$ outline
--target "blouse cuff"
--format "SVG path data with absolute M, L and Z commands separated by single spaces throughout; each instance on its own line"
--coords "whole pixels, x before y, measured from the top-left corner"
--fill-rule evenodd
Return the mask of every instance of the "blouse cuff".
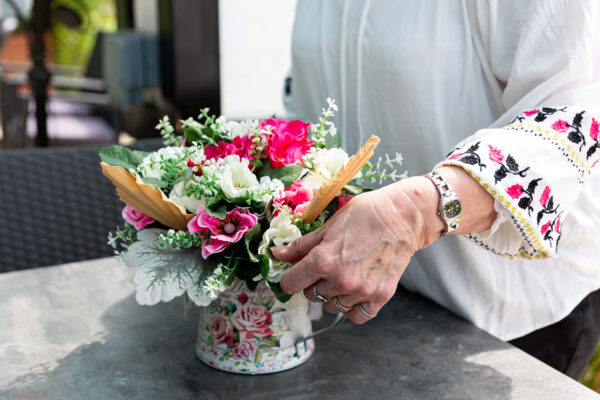
M 497 218 L 491 228 L 484 232 L 467 234 L 469 239 L 496 254 L 513 258 L 519 257 L 533 259 L 556 255 L 561 233 L 561 221 L 575 202 L 600 154 L 598 136 L 600 118 L 594 117 L 588 113 L 568 107 L 546 108 L 523 112 L 510 125 L 497 129 L 485 129 L 468 138 L 450 153 L 447 158 L 436 166 L 457 166 L 465 170 L 493 196 Z

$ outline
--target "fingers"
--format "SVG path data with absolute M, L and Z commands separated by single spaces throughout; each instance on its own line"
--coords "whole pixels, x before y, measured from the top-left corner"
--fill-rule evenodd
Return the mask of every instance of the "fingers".
M 283 274 L 280 281 L 281 288 L 288 294 L 293 294 L 310 287 L 324 276 L 330 268 L 335 262 L 322 245 L 313 248 L 307 255 Z
M 306 256 L 311 250 L 321 242 L 327 230 L 325 226 L 323 226 L 318 229 L 293 241 L 289 244 L 290 245 L 270 248 L 273 254 L 279 260 L 291 263 L 296 263 Z

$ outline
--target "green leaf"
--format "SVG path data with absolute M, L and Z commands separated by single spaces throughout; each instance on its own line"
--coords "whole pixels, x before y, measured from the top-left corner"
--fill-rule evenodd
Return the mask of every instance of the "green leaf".
M 262 255 L 259 263 L 260 273 L 264 281 L 267 282 L 269 281 L 267 279 L 270 268 L 269 257 L 266 255 Z
M 251 250 L 250 245 L 253 239 L 260 236 L 261 228 L 260 222 L 254 225 L 254 226 L 246 235 L 244 239 L 247 252 L 250 259 L 253 263 L 257 263 L 260 261 L 257 255 Z
M 346 184 L 343 189 L 346 192 L 350 194 L 356 195 L 360 194 L 364 192 L 372 191 L 373 189 L 367 186 L 355 184 Z
M 110 145 L 99 150 L 99 156 L 102 161 L 111 166 L 120 166 L 129 169 L 135 169 L 148 154 L 147 152 L 139 151 L 133 151 L 124 146 L 116 145 Z
M 193 174 L 193 172 L 192 168 L 186 168 L 180 176 L 172 182 L 172 184 L 173 186 L 178 183 L 185 180 L 189 179 Z
M 259 347 L 259 349 L 256 350 L 254 361 L 255 364 L 260 363 L 262 359 L 262 352 Z
M 142 180 L 144 183 L 149 184 L 155 187 L 160 189 L 164 188 L 168 186 L 168 183 L 156 178 L 152 177 L 143 177 Z
M 279 340 L 275 339 L 277 338 L 273 336 L 269 336 L 262 339 L 265 344 L 271 348 L 275 347 L 279 347 Z M 258 348 L 261 348 L 262 350 L 262 346 Z M 272 349 L 268 349 L 271 350 L 272 352 Z
M 272 308 L 275 303 L 273 299 L 270 299 L 265 302 L 264 306 L 269 310 Z
M 279 282 L 275 283 L 267 281 L 266 282 L 267 284 L 279 301 L 283 303 L 287 302 L 287 301 L 293 296 L 286 293 L 282 290 L 280 285 Z
M 253 291 L 255 290 L 259 282 L 260 281 L 253 281 L 251 278 L 250 280 L 246 280 L 246 285 L 248 289 L 248 290 Z
M 186 143 L 202 142 L 202 135 L 203 137 L 202 131 L 203 125 L 192 118 L 188 118 L 186 121 L 182 121 L 183 133 L 186 139 Z
M 205 200 L 205 209 L 208 215 L 218 218 L 222 220 L 226 217 L 227 207 L 225 201 L 216 197 L 210 197 Z
M 257 282 L 253 281 L 253 278 L 261 274 L 259 264 L 246 262 L 243 265 L 237 268 L 236 275 L 239 279 L 246 281 L 249 289 L 254 290 L 253 288 L 250 288 L 250 286 L 256 287 Z M 249 282 L 254 282 L 250 284 L 248 284 Z
M 284 185 L 285 190 L 300 177 L 302 173 L 303 169 L 301 166 L 295 165 L 285 165 L 282 167 L 271 169 L 270 163 L 265 163 L 261 168 L 258 173 L 259 176 L 268 176 L 272 178 L 279 179 Z
M 338 132 L 334 135 L 330 134 L 326 134 L 324 135 L 325 145 L 327 149 L 336 148 L 341 148 L 341 136 Z
M 209 346 L 211 346 L 215 343 L 213 343 L 213 339 L 212 336 L 209 336 L 206 343 L 208 347 Z

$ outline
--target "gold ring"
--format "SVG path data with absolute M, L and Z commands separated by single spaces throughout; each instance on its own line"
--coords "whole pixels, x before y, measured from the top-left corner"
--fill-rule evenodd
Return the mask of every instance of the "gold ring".
M 345 313 L 349 312 L 352 308 L 353 307 L 347 307 L 343 305 L 339 302 L 338 298 L 337 296 L 333 298 L 334 302 L 334 304 L 339 311 L 343 313 Z

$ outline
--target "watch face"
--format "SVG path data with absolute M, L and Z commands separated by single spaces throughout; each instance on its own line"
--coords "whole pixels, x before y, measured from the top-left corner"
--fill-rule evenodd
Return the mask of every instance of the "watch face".
M 443 209 L 444 215 L 447 219 L 451 219 L 457 217 L 461 212 L 461 204 L 459 200 L 455 199 L 453 199 L 443 205 Z

